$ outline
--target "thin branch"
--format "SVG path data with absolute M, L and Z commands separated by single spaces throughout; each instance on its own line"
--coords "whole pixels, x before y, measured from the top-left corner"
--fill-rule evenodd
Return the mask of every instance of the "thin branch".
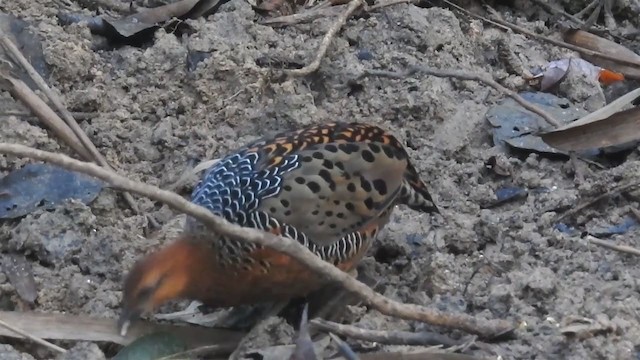
M 586 208 L 598 202 L 603 199 L 625 191 L 634 187 L 640 186 L 640 181 L 623 184 L 610 189 L 604 193 L 589 200 L 577 206 L 572 208 L 564 213 L 556 217 L 555 221 L 558 222 L 568 217 L 576 214 Z
M 340 13 L 349 5 L 333 5 L 335 6 L 327 7 L 315 8 L 302 12 L 290 15 L 280 16 L 263 20 L 259 24 L 275 27 L 288 26 L 298 24 L 307 23 L 320 18 L 334 16 L 338 13 Z M 369 13 L 382 8 L 399 4 L 415 2 L 417 0 L 387 0 L 378 2 L 364 9 L 368 13 Z
M 32 117 L 36 117 L 32 113 L 21 111 L 16 111 L 8 110 L 6 111 L 0 111 L 0 117 L 6 117 L 10 116 L 21 117 L 25 117 L 29 118 Z M 95 118 L 99 114 L 96 112 L 72 112 L 72 114 L 75 118 L 84 119 L 90 119 Z
M 210 160 L 203 161 L 196 166 L 192 169 L 185 170 L 181 176 L 177 180 L 170 184 L 164 187 L 167 190 L 174 191 L 180 188 L 185 185 L 190 181 L 197 177 L 198 174 L 214 165 L 214 164 L 220 160 L 219 158 Z
M 491 78 L 483 74 L 467 72 L 460 70 L 445 70 L 437 69 L 416 65 L 409 67 L 405 72 L 395 72 L 380 70 L 376 70 L 366 69 L 356 80 L 364 77 L 371 76 L 384 77 L 396 79 L 404 79 L 418 73 L 440 77 L 456 78 L 463 80 L 476 81 L 487 85 L 512 98 L 524 108 L 542 117 L 548 123 L 555 128 L 562 125 L 550 115 L 540 108 L 527 101 L 514 91 L 503 86 Z
M 458 342 L 444 335 L 431 332 L 388 331 L 364 329 L 351 325 L 337 323 L 317 318 L 311 321 L 311 325 L 324 331 L 355 339 L 391 345 L 405 345 L 424 346 L 443 345 L 448 347 L 458 345 Z
M 52 343 L 40 338 L 23 331 L 21 329 L 17 328 L 2 320 L 0 320 L 0 325 L 26 338 L 46 347 L 56 352 L 61 353 L 66 353 L 67 350 Z
M 346 9 L 336 20 L 331 26 L 329 30 L 323 39 L 313 62 L 306 66 L 300 69 L 286 70 L 285 73 L 292 76 L 305 76 L 314 72 L 317 71 L 334 37 L 346 22 L 349 17 L 360 7 L 363 5 L 363 0 L 351 0 L 348 7 Z
M 38 96 L 21 80 L 5 74 L 0 74 L 0 87 L 9 92 L 11 96 L 23 103 L 43 124 L 57 134 L 62 140 L 66 144 L 84 159 L 88 160 L 92 159 L 91 155 L 79 141 L 73 132 L 63 120 Z
M 562 41 L 553 39 L 543 35 L 536 34 L 526 29 L 498 18 L 492 15 L 491 20 L 514 31 L 533 38 L 561 47 L 581 53 L 583 55 L 591 56 L 612 61 L 619 64 L 623 64 L 629 66 L 640 67 L 640 61 L 628 59 L 591 50 Z
M 586 238 L 590 243 L 616 251 L 633 255 L 640 256 L 640 249 L 635 248 L 625 245 L 618 245 L 610 241 L 605 240 L 594 237 L 595 236 L 588 235 Z
M 0 35 L 0 44 L 5 50 L 16 62 L 20 64 L 34 82 L 59 112 L 66 123 L 86 150 L 90 155 L 92 160 L 109 169 L 114 170 L 104 157 L 97 149 L 93 143 L 76 121 L 71 112 L 67 110 L 59 96 L 53 92 L 46 82 L 25 57 L 14 43 L 5 35 Z M 123 197 L 135 214 L 141 214 L 138 205 L 129 193 L 124 192 Z M 150 216 L 146 216 L 153 227 L 157 228 L 160 225 Z
M 584 55 L 597 57 L 622 64 L 634 66 L 640 66 L 640 62 L 622 58 L 598 52 L 567 43 L 563 41 L 555 40 L 543 35 L 536 34 L 526 29 L 501 19 L 496 14 L 488 18 L 465 9 L 447 0 L 442 0 L 444 2 L 469 16 L 504 29 L 509 29 L 515 32 L 561 47 L 578 52 Z
M 139 194 L 164 203 L 176 210 L 189 215 L 200 221 L 215 232 L 274 249 L 288 255 L 306 265 L 313 271 L 327 279 L 341 284 L 345 289 L 358 295 L 364 302 L 386 315 L 393 316 L 408 320 L 415 320 L 452 329 L 458 329 L 484 337 L 493 338 L 515 330 L 513 322 L 503 320 L 488 320 L 461 313 L 457 314 L 448 314 L 421 306 L 412 304 L 405 304 L 387 298 L 375 292 L 366 285 L 327 262 L 323 261 L 302 245 L 292 240 L 255 229 L 245 228 L 229 222 L 206 209 L 187 200 L 174 193 L 144 183 L 133 181 L 97 165 L 76 160 L 64 155 L 39 150 L 18 144 L 0 143 L 0 153 L 46 161 L 71 170 L 81 172 L 100 179 L 117 188 Z
M 62 117 L 78 139 L 90 154 L 92 159 L 99 163 L 104 159 L 84 132 L 73 118 L 71 114 L 62 103 L 60 99 L 51 89 L 46 82 L 24 56 L 14 43 L 5 34 L 0 37 L 0 43 L 5 50 L 12 58 L 16 62 L 23 68 L 38 87 L 49 100 L 62 115 Z
M 584 27 L 585 23 L 581 19 L 574 15 L 572 15 L 560 9 L 554 8 L 556 7 L 549 4 L 544 0 L 529 0 L 540 6 L 547 11 L 553 14 L 558 14 L 563 16 L 566 18 L 571 20 L 582 27 Z
M 327 8 L 313 9 L 299 13 L 288 15 L 280 16 L 263 20 L 259 23 L 262 25 L 268 25 L 274 27 L 288 26 L 290 25 L 306 23 L 324 17 L 334 16 L 341 12 L 348 5 L 338 5 Z

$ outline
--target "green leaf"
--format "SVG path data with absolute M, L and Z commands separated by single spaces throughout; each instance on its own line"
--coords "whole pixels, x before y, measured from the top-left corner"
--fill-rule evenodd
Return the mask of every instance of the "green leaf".
M 122 349 L 112 360 L 153 360 L 176 353 L 184 351 L 187 349 L 186 343 L 172 334 L 164 332 L 157 332 L 140 337 L 133 342 Z

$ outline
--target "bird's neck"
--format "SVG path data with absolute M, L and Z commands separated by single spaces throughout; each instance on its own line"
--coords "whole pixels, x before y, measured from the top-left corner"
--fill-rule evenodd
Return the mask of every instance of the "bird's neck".
M 212 247 L 207 244 L 204 240 L 183 235 L 173 243 L 161 250 L 162 254 L 158 255 L 169 257 L 172 264 L 173 270 L 182 275 L 186 281 L 180 295 L 181 298 L 195 299 L 201 300 L 203 295 L 210 291 L 216 291 L 208 288 L 213 287 L 212 280 L 220 271 L 217 261 L 217 257 Z

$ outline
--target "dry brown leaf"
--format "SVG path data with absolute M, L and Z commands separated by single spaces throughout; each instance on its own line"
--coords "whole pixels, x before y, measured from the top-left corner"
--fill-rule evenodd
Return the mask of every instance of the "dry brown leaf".
M 623 144 L 633 141 L 640 140 L 640 108 L 634 108 L 616 113 L 606 118 L 583 124 L 578 125 L 570 124 L 549 132 L 540 135 L 543 141 L 553 147 L 565 151 L 575 151 L 612 146 Z
M 640 79 L 640 56 L 634 52 L 623 46 L 614 42 L 585 31 L 572 29 L 564 32 L 564 40 L 569 43 L 580 47 L 616 57 L 620 59 L 633 62 L 638 64 L 634 66 L 621 64 L 617 62 L 587 55 L 583 55 L 583 58 L 594 64 L 606 69 L 623 74 L 626 78 Z
M 63 314 L 52 314 L 29 312 L 20 312 L 0 311 L 0 319 L 30 334 L 43 339 L 81 341 L 103 341 L 126 345 L 143 335 L 155 332 L 166 332 L 174 334 L 184 340 L 191 347 L 215 344 L 235 345 L 245 333 L 227 330 L 206 328 L 194 326 L 184 326 L 165 324 L 158 324 L 145 321 L 138 321 L 132 324 L 125 338 L 119 335 L 115 319 L 101 318 Z M 0 336 L 21 338 L 22 336 L 0 326 Z

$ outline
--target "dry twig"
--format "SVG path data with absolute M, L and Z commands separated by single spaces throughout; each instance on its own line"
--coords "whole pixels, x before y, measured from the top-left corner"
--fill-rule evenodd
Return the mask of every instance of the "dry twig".
M 40 338 L 19 329 L 0 319 L 0 325 L 26 338 L 46 347 L 56 352 L 61 353 L 66 353 L 67 350 Z
M 350 325 L 337 323 L 321 319 L 310 320 L 312 325 L 324 331 L 355 339 L 392 345 L 411 345 L 424 346 L 443 345 L 448 347 L 458 345 L 458 342 L 444 335 L 430 332 L 387 331 L 365 329 Z
M 600 239 L 590 235 L 587 235 L 586 238 L 590 243 L 616 251 L 633 255 L 640 256 L 640 250 L 626 245 L 618 245 L 610 241 Z
M 584 55 L 597 57 L 626 65 L 635 66 L 640 66 L 640 62 L 621 58 L 587 49 L 567 43 L 563 41 L 556 40 L 543 35 L 536 34 L 516 25 L 503 20 L 497 15 L 495 14 L 489 18 L 480 15 L 465 9 L 447 0 L 443 0 L 444 2 L 469 16 L 491 24 L 504 29 L 509 29 L 515 32 L 561 47 L 578 52 Z
M 242 227 L 229 222 L 206 209 L 187 200 L 174 193 L 144 183 L 133 181 L 97 165 L 76 160 L 64 155 L 39 150 L 16 144 L 0 143 L 0 153 L 35 159 L 52 163 L 67 169 L 84 173 L 110 183 L 113 187 L 139 194 L 164 203 L 172 208 L 195 218 L 217 233 L 224 234 L 273 249 L 286 254 L 306 265 L 313 271 L 331 281 L 341 284 L 345 289 L 358 295 L 366 303 L 384 314 L 410 320 L 415 320 L 452 329 L 458 329 L 484 337 L 492 338 L 515 330 L 513 322 L 502 320 L 487 320 L 464 314 L 448 314 L 421 306 L 412 304 L 404 304 L 385 297 L 331 264 L 323 261 L 302 245 L 292 240 L 255 229 Z
M 554 221 L 558 222 L 570 216 L 572 216 L 603 199 L 625 191 L 637 186 L 640 186 L 640 182 L 631 182 L 613 188 L 600 195 L 585 202 L 573 208 L 558 216 Z
M 315 20 L 319 18 L 333 16 L 344 11 L 344 9 L 349 5 L 336 5 L 329 7 L 325 7 L 315 8 L 302 12 L 290 15 L 280 16 L 263 20 L 260 24 L 264 25 L 268 25 L 276 27 L 307 23 Z M 375 3 L 375 4 L 365 8 L 364 11 L 369 13 L 382 8 L 399 4 L 414 2 L 416 0 L 387 0 Z
M 29 118 L 34 116 L 32 113 L 20 111 L 15 111 L 10 110 L 6 111 L 0 111 L 0 117 L 8 116 L 23 117 Z M 72 114 L 74 118 L 83 119 L 90 119 L 95 117 L 98 116 L 98 112 L 72 112 Z
M 514 31 L 535 39 L 541 40 L 548 43 L 574 51 L 581 53 L 583 55 L 591 56 L 616 62 L 617 63 L 631 66 L 640 67 L 640 62 L 606 54 L 567 43 L 563 41 L 553 39 L 543 35 L 536 34 L 528 30 L 503 20 L 493 15 L 490 20 L 498 24 L 507 27 Z
M 85 160 L 91 160 L 92 158 L 90 154 L 86 149 L 79 141 L 73 132 L 63 120 L 38 96 L 21 80 L 5 74 L 0 74 L 0 87 L 6 90 L 15 98 L 20 100 L 25 106 L 31 110 L 36 117 L 42 121 L 42 123 L 56 133 L 65 143 Z
M 351 0 L 351 1 L 345 11 L 336 19 L 323 39 L 313 62 L 303 68 L 299 69 L 286 70 L 285 73 L 292 76 L 306 76 L 316 71 L 319 67 L 327 51 L 327 50 L 333 39 L 338 32 L 346 22 L 349 17 L 360 7 L 363 5 L 363 0 Z
M 381 70 L 365 70 L 356 80 L 369 76 L 386 77 L 396 79 L 404 79 L 418 73 L 440 77 L 444 77 L 455 78 L 463 80 L 475 81 L 483 83 L 512 98 L 524 108 L 540 116 L 553 127 L 559 127 L 561 124 L 550 115 L 543 110 L 526 100 L 514 91 L 503 86 L 491 78 L 482 74 L 468 72 L 460 70 L 444 70 L 425 67 L 423 66 L 415 65 L 410 67 L 405 72 L 396 72 Z
M 286 26 L 305 23 L 324 17 L 334 16 L 343 11 L 348 5 L 338 5 L 327 8 L 313 9 L 299 13 L 271 18 L 265 19 L 259 23 L 263 25 L 269 25 L 275 27 Z

